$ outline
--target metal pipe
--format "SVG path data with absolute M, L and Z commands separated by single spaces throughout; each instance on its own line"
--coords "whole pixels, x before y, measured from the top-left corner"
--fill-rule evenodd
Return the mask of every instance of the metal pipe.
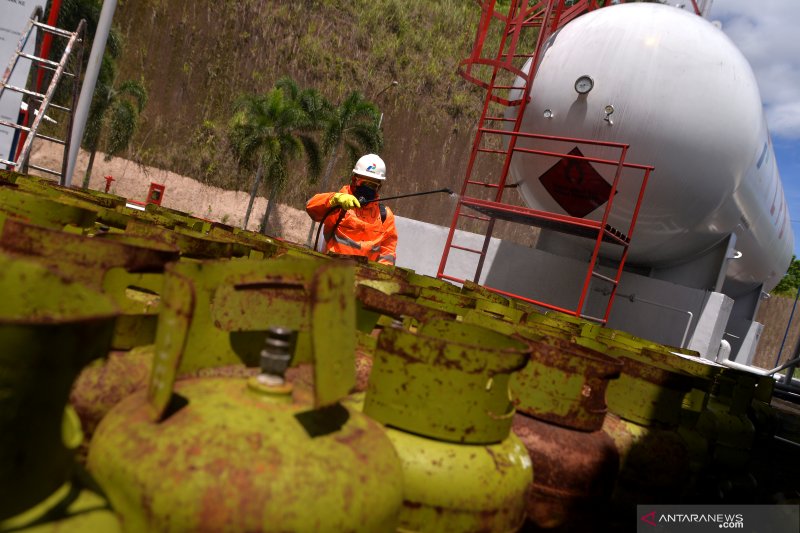
M 796 343 L 794 352 L 791 360 L 784 364 L 781 368 L 789 368 L 784 377 L 782 381 L 785 384 L 791 384 L 793 378 L 794 370 L 800 360 L 800 340 L 799 338 L 797 343 Z
M 784 369 L 788 368 L 788 367 L 797 365 L 800 361 L 800 357 L 797 357 L 771 370 L 766 374 L 771 375 Z
M 689 315 L 688 319 L 679 348 L 684 348 L 688 334 L 693 318 L 693 313 L 690 311 L 658 302 L 639 297 L 635 294 L 625 295 L 626 294 L 617 293 L 617 295 L 624 298 L 628 298 L 632 302 L 639 302 L 661 308 Z M 608 295 L 608 289 L 595 289 Z
M 66 172 L 63 178 L 65 187 L 71 185 L 78 153 L 85 129 L 91 102 L 93 96 L 113 17 L 118 0 L 104 0 L 97 26 L 81 92 L 75 114 L 74 128 L 71 133 L 69 153 Z

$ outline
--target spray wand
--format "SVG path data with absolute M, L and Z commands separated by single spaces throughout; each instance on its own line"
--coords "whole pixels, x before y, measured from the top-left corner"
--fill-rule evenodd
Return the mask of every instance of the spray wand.
M 362 207 L 371 203 L 388 201 L 403 198 L 440 193 L 449 193 L 451 196 L 455 194 L 450 188 L 442 188 L 435 190 L 411 193 L 382 198 L 378 198 L 371 200 L 366 200 L 362 198 L 359 198 L 359 203 Z M 324 215 L 317 231 L 316 237 L 314 245 L 314 250 L 317 250 L 321 231 L 324 225 L 324 221 L 331 213 L 337 209 L 342 209 L 340 206 L 335 206 L 328 210 Z M 332 233 L 334 233 L 345 213 L 343 209 L 342 213 L 334 226 Z
M 383 198 L 378 198 L 370 200 L 365 200 L 359 197 L 359 202 L 363 208 L 364 204 L 365 205 L 376 202 L 381 202 L 391 200 L 416 196 L 432 194 L 437 193 L 447 193 L 453 196 L 454 192 L 448 188 L 443 188 L 441 189 L 421 192 L 411 193 L 394 196 Z

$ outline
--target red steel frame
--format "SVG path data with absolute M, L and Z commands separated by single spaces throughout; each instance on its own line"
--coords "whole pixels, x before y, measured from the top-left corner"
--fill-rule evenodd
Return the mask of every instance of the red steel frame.
M 547 308 L 596 321 L 603 324 L 607 323 L 628 252 L 628 248 L 652 166 L 627 164 L 625 158 L 629 145 L 594 140 L 540 135 L 520 132 L 521 121 L 526 107 L 534 69 L 528 74 L 514 64 L 530 59 L 533 66 L 537 65 L 543 45 L 552 34 L 571 20 L 591 10 L 602 8 L 604 3 L 597 0 L 579 0 L 568 6 L 564 0 L 511 0 L 506 15 L 495 10 L 496 0 L 478 0 L 482 11 L 471 56 L 459 64 L 459 74 L 487 90 L 482 111 L 459 197 L 437 274 L 439 278 L 459 282 L 466 280 L 444 274 L 451 247 L 480 255 L 473 282 L 479 281 L 496 218 L 523 222 L 530 225 L 558 224 L 562 231 L 585 236 L 588 230 L 595 239 L 595 245 L 576 309 L 566 309 L 487 286 L 492 291 Z M 582 160 L 598 164 L 614 164 L 617 170 L 601 222 L 513 206 L 502 202 L 512 156 L 517 152 Z M 627 231 L 623 234 L 607 224 L 623 168 L 638 169 L 643 175 L 638 197 Z M 526 137 L 616 148 L 620 150 L 619 159 L 614 161 L 538 150 L 515 148 L 518 137 Z M 452 244 L 460 217 L 488 222 L 483 248 L 479 251 Z M 593 276 L 613 285 L 603 317 L 591 317 L 582 313 Z M 491 153 L 505 155 L 498 183 L 486 183 L 472 178 L 478 153 Z M 602 242 L 612 242 L 623 247 L 615 277 L 610 278 L 595 271 Z M 493 20 L 505 25 L 495 58 L 485 58 L 482 54 Z M 539 29 L 533 54 L 522 54 L 517 52 L 522 30 Z M 508 107 L 518 106 L 517 119 L 489 116 L 489 108 L 491 101 Z M 484 135 L 505 135 L 509 141 L 506 150 L 481 148 Z M 498 189 L 492 202 L 466 195 L 469 185 Z M 525 82 L 521 87 L 496 83 L 501 73 L 514 75 Z M 473 66 L 491 67 L 491 75 L 486 82 L 473 73 Z M 486 123 L 491 122 L 514 122 L 513 131 L 487 128 Z M 496 91 L 507 92 L 517 90 L 520 97 L 515 99 L 505 98 Z M 490 216 L 480 216 L 461 212 L 464 206 Z M 695 13 L 700 14 L 697 2 L 692 0 Z

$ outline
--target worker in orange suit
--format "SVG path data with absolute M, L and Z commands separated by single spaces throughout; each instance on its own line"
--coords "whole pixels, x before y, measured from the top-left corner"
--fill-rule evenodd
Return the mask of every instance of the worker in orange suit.
M 376 154 L 369 154 L 360 158 L 353 169 L 350 184 L 343 187 L 337 192 L 332 192 L 316 194 L 307 202 L 306 211 L 314 221 L 323 223 L 324 246 L 323 250 L 328 253 L 366 257 L 370 260 L 389 265 L 394 265 L 396 261 L 397 234 L 394 216 L 391 210 L 383 204 L 379 204 L 379 191 L 386 178 L 386 169 L 384 161 Z

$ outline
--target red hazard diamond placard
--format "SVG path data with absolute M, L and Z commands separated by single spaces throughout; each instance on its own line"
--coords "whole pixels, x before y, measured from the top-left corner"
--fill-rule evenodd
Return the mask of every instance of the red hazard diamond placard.
M 564 157 L 543 174 L 539 179 L 543 186 L 557 203 L 571 216 L 580 218 L 584 217 L 608 201 L 611 193 L 611 186 L 594 168 L 588 161 Z M 584 156 L 576 146 L 570 151 L 568 155 Z

